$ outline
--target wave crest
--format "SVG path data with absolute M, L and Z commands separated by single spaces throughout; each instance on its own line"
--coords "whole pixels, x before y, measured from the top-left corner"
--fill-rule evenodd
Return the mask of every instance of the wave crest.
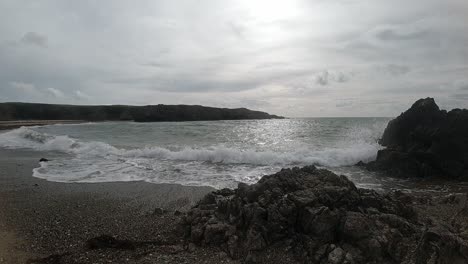
M 338 148 L 325 148 L 317 150 L 313 150 L 305 148 L 299 149 L 292 152 L 284 152 L 245 150 L 216 146 L 205 148 L 195 148 L 187 147 L 176 151 L 160 147 L 148 147 L 137 149 L 120 149 L 103 142 L 84 142 L 65 136 L 56 136 L 38 132 L 29 128 L 24 127 L 7 132 L 0 135 L 0 146 L 8 148 L 27 148 L 42 151 L 57 151 L 75 155 L 79 157 L 100 157 L 126 159 L 133 159 L 138 158 L 162 160 L 201 161 L 214 163 L 237 164 L 268 165 L 293 165 L 312 164 L 330 167 L 346 166 L 355 164 L 359 161 L 369 161 L 374 159 L 380 147 L 377 143 L 358 140 L 354 140 L 345 146 Z

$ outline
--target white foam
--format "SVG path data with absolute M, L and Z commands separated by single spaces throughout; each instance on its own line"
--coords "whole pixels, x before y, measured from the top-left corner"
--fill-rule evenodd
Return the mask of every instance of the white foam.
M 298 149 L 293 152 L 281 153 L 270 151 L 240 150 L 240 149 L 217 146 L 205 148 L 193 148 L 187 147 L 183 149 L 175 151 L 159 147 L 149 147 L 137 149 L 119 149 L 103 142 L 84 142 L 65 136 L 55 136 L 38 132 L 26 127 L 23 127 L 6 133 L 0 134 L 0 146 L 8 148 L 28 148 L 41 151 L 56 151 L 78 155 L 82 157 L 103 157 L 114 156 L 120 158 L 136 158 L 157 159 L 191 161 L 203 161 L 215 163 L 263 165 L 314 164 L 330 167 L 353 165 L 359 161 L 368 161 L 374 159 L 380 147 L 377 143 L 370 143 L 362 141 L 352 142 L 342 148 L 326 148 L 318 150 L 311 150 L 306 148 Z
M 133 149 L 120 149 L 103 142 L 84 142 L 65 135 L 56 136 L 43 133 L 25 127 L 0 134 L 0 147 L 9 148 L 26 148 L 41 151 L 56 151 L 71 154 L 71 158 L 58 159 L 47 163 L 41 163 L 41 167 L 34 169 L 33 176 L 53 181 L 66 182 L 88 182 L 129 181 L 142 180 L 152 182 L 162 182 L 179 183 L 189 185 L 208 185 L 216 187 L 232 187 L 238 181 L 252 183 L 259 179 L 262 175 L 273 172 L 282 167 L 298 166 L 312 164 L 329 167 L 335 167 L 352 165 L 360 161 L 369 161 L 375 158 L 376 154 L 380 147 L 376 142 L 367 142 L 361 138 L 371 137 L 372 131 L 363 130 L 351 131 L 345 142 L 338 148 L 309 149 L 305 147 L 288 152 L 259 151 L 216 146 L 201 148 L 188 147 L 176 150 L 159 147 L 149 147 Z
M 43 151 L 57 151 L 72 154 L 80 154 L 100 156 L 101 155 L 106 155 L 119 152 L 119 150 L 103 142 L 81 142 L 65 135 L 56 136 L 38 132 L 28 127 L 23 127 L 1 134 L 0 135 L 0 147 L 9 148 L 25 148 Z

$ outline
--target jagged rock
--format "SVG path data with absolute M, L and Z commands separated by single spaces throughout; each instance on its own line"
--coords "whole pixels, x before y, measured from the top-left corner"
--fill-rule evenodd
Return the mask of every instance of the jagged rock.
M 393 175 L 408 177 L 412 176 L 421 177 L 434 176 L 448 178 L 463 178 L 468 179 L 468 110 L 455 109 L 448 112 L 439 109 L 433 98 L 427 98 L 416 101 L 411 108 L 389 123 L 379 143 L 387 148 L 379 150 L 376 161 L 368 163 L 367 168 L 373 170 L 385 171 Z
M 333 251 L 329 253 L 328 258 L 328 263 L 333 264 L 341 264 L 343 261 L 345 257 L 345 252 L 340 248 L 338 247 L 333 250 Z
M 354 165 L 360 167 L 366 166 L 366 163 L 362 162 L 364 161 L 360 161 Z
M 445 228 L 440 226 L 438 226 L 425 231 L 417 247 L 414 262 L 418 264 L 429 263 L 468 263 L 468 243 L 452 233 Z
M 284 169 L 273 175 L 265 176 L 256 184 L 250 185 L 242 184 L 235 190 L 222 190 L 211 193 L 206 196 L 184 216 L 181 225 L 185 231 L 185 237 L 189 242 L 202 246 L 208 245 L 221 247 L 230 257 L 248 262 L 260 261 L 263 254 L 273 248 L 290 248 L 288 252 L 305 263 L 420 263 L 415 260 L 427 260 L 426 255 L 435 256 L 436 260 L 440 257 L 450 261 L 438 248 L 445 248 L 449 245 L 454 247 L 449 255 L 457 258 L 461 256 L 468 262 L 463 240 L 448 230 L 441 231 L 438 237 L 428 235 L 413 209 L 408 204 L 408 197 L 401 193 L 396 192 L 383 195 L 371 190 L 359 189 L 345 177 L 336 175 L 329 171 L 309 166 L 302 168 Z M 440 247 L 433 246 L 440 242 Z

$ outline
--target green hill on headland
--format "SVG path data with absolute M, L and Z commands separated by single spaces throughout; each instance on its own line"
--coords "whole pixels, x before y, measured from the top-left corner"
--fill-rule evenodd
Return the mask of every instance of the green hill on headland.
M 98 105 L 94 106 L 72 105 L 43 104 L 35 103 L 0 103 L 0 121 L 27 120 L 71 120 L 94 121 L 117 121 L 132 120 L 138 122 L 180 121 L 224 120 L 259 119 L 279 119 L 284 117 L 278 116 L 259 111 L 255 111 L 244 108 L 238 108 L 234 109 L 222 108 L 208 107 L 196 105 L 156 105 L 138 106 L 116 105 Z

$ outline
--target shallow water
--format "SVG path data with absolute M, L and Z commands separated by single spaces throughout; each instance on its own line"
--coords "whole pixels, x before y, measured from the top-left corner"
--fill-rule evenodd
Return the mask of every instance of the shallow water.
M 216 188 L 235 187 L 238 182 L 255 183 L 261 176 L 273 173 L 284 167 L 301 166 L 312 164 L 330 169 L 338 173 L 346 175 L 359 186 L 376 189 L 387 188 L 387 180 L 352 165 L 360 161 L 369 161 L 375 158 L 377 152 L 381 147 L 377 142 L 388 122 L 389 118 L 312 118 L 306 119 L 221 121 L 177 122 L 144 123 L 122 122 L 89 123 L 76 125 L 54 125 L 39 127 L 25 127 L 0 134 L 0 147 L 9 148 L 23 148 L 44 151 L 52 151 L 68 154 L 43 164 L 33 172 L 34 176 L 52 181 L 71 182 L 144 181 L 158 183 L 178 183 L 186 185 L 208 185 Z

